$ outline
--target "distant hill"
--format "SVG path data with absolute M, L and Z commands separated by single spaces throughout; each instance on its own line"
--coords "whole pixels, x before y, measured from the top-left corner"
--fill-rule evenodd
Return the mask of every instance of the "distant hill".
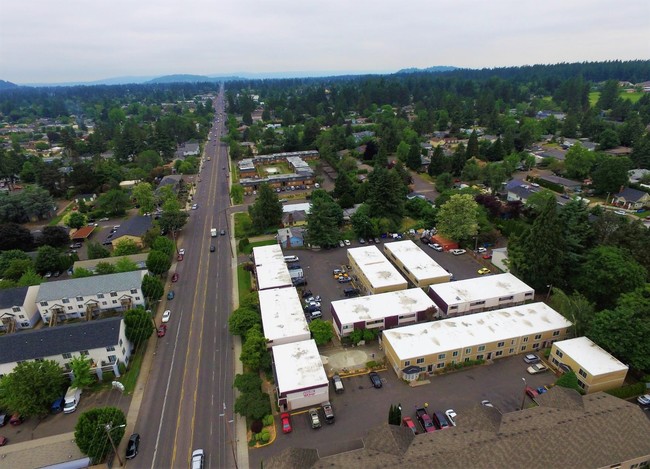
M 14 83 L 2 80 L 0 80 L 0 90 L 5 90 L 15 88 L 19 86 L 15 84 Z
M 402 69 L 396 72 L 396 74 L 401 74 L 414 73 L 425 72 L 436 73 L 453 71 L 458 69 L 458 67 L 452 66 L 433 66 L 426 68 L 421 69 L 419 68 L 410 68 Z
M 201 75 L 181 74 L 176 74 L 172 75 L 167 75 L 155 78 L 144 83 L 151 84 L 157 84 L 180 83 L 184 83 L 191 82 L 189 83 L 206 82 L 215 82 L 222 81 L 222 78 L 218 78 Z

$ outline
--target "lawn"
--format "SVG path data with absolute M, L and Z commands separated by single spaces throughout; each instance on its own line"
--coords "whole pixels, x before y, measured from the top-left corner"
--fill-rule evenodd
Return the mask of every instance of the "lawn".
M 124 385 L 125 389 L 124 393 L 128 394 L 132 394 L 135 388 L 137 381 L 148 342 L 148 340 L 139 345 L 135 354 L 131 357 L 129 369 L 118 379 Z
M 246 212 L 239 212 L 234 214 L 235 224 L 235 238 L 240 239 L 246 237 L 250 235 L 252 231 L 252 222 L 248 213 Z
M 630 101 L 635 104 L 645 93 L 641 92 L 627 93 L 622 90 L 619 93 L 619 97 Z M 589 93 L 589 102 L 591 107 L 595 106 L 600 96 L 600 91 L 593 91 Z
M 244 297 L 246 297 L 250 293 L 251 287 L 251 277 L 250 272 L 243 269 L 244 265 L 240 264 L 237 269 L 237 276 L 239 296 L 239 303 L 241 303 Z

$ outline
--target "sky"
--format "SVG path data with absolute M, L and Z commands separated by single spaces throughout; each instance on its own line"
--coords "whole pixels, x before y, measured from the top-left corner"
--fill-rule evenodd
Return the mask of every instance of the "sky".
M 171 74 L 230 75 L 241 73 L 316 72 L 326 74 L 393 72 L 403 68 L 443 65 L 476 68 L 607 60 L 650 59 L 650 0 L 412 0 L 408 1 L 380 0 L 92 0 L 0 0 L 0 78 L 17 84 L 79 82 L 127 76 L 153 77 Z

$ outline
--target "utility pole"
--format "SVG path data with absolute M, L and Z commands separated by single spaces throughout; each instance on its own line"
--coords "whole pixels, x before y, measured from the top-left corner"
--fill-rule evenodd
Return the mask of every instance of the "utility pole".
M 114 442 L 110 433 L 113 429 L 118 428 L 123 428 L 127 426 L 125 425 L 121 425 L 116 427 L 112 427 L 112 422 L 109 423 L 104 425 L 106 432 L 114 452 L 114 453 L 118 459 L 120 466 L 124 465 L 121 459 Z
M 525 378 L 522 377 L 522 379 L 524 383 L 524 389 L 521 406 L 521 410 L 525 409 L 524 408 L 525 401 L 526 395 L 526 382 Z
M 218 416 L 224 417 L 224 419 L 229 440 L 232 454 L 235 466 L 236 469 L 238 469 L 238 466 L 236 454 L 234 446 L 234 441 L 231 428 L 230 429 L 230 424 L 234 422 L 234 420 L 228 420 L 226 413 L 226 406 L 224 401 L 223 404 L 223 413 Z

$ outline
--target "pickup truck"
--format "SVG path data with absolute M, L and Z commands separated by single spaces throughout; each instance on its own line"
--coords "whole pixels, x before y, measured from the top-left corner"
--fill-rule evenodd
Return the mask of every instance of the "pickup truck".
M 416 416 L 419 422 L 423 428 L 425 432 L 434 432 L 436 428 L 435 427 L 431 418 L 424 407 L 416 408 Z
M 322 407 L 324 412 L 325 418 L 326 423 L 330 424 L 334 423 L 335 419 L 335 418 L 332 406 L 330 402 L 326 401 L 321 404 Z
M 310 424 L 313 429 L 321 428 L 321 424 L 318 412 L 319 411 L 315 408 L 310 408 L 308 412 Z

